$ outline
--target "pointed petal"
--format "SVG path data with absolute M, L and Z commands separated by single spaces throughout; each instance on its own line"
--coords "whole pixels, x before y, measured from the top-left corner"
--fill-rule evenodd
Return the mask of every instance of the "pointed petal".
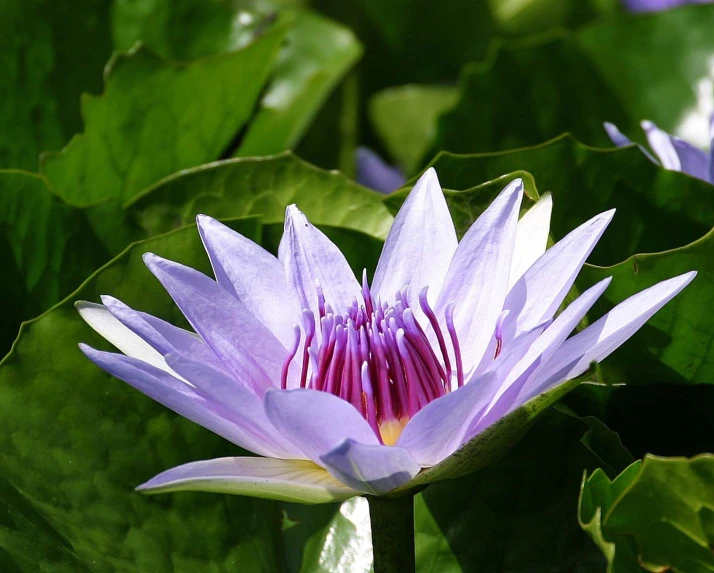
M 358 147 L 356 151 L 356 180 L 359 184 L 371 189 L 384 193 L 390 193 L 403 186 L 406 181 L 405 177 L 399 169 L 388 165 L 381 157 L 366 147 Z
M 276 429 L 284 435 L 310 459 L 316 463 L 322 464 L 321 457 L 329 452 L 346 439 L 350 438 L 361 444 L 379 446 L 378 439 L 365 419 L 352 405 L 336 396 L 324 392 L 306 389 L 296 389 L 285 391 L 272 390 L 266 393 L 264 400 L 265 410 L 268 418 Z
M 545 252 L 516 283 L 509 293 L 503 307 L 511 312 L 503 324 L 504 340 L 511 339 L 552 317 L 566 296 L 582 266 L 614 215 L 614 209 L 594 217 L 573 231 Z
M 633 335 L 652 316 L 691 282 L 696 277 L 696 272 L 690 272 L 657 284 L 626 299 L 597 321 L 562 344 L 540 371 L 526 387 L 516 403 L 523 403 L 532 397 L 546 391 L 560 382 L 574 378 L 586 371 L 590 363 L 601 361 Z
M 136 311 L 117 299 L 104 295 L 101 298 L 107 310 L 124 325 L 138 335 L 155 349 L 163 356 L 170 353 L 179 354 L 189 359 L 207 363 L 219 371 L 227 372 L 223 364 L 203 341 L 196 334 L 174 326 L 162 320 L 142 312 Z
M 523 387 L 532 376 L 537 376 L 537 369 L 548 361 L 574 329 L 606 289 L 612 280 L 610 276 L 587 290 L 567 307 L 534 342 L 509 373 L 504 382 L 495 394 L 482 418 L 469 434 L 469 439 L 505 415 L 517 398 Z
M 279 249 L 279 259 L 284 264 L 289 287 L 297 293 L 300 305 L 305 309 L 310 309 L 315 315 L 320 317 L 316 284 L 319 283 L 327 302 L 339 313 L 346 311 L 354 300 L 361 301 L 361 288 L 341 251 L 320 231 L 309 222 L 303 213 L 299 211 L 294 204 L 286 209 L 285 228 Z
M 545 253 L 547 247 L 552 209 L 552 197 L 550 193 L 546 193 L 539 200 L 518 222 L 514 250 L 509 278 L 509 290 L 515 283 L 536 260 Z
M 322 462 L 326 468 L 336 479 L 361 492 L 376 495 L 384 494 L 410 481 L 421 469 L 418 463 L 402 448 L 394 446 L 371 446 L 360 444 L 348 438 L 332 450 L 321 457 Z
M 220 436 L 246 449 L 262 455 L 271 455 L 271 450 L 264 448 L 261 440 L 245 431 L 238 425 L 234 416 L 219 403 L 205 398 L 190 386 L 164 371 L 139 360 L 123 355 L 96 350 L 81 343 L 80 348 L 84 354 L 98 366 L 113 376 L 122 380 L 149 397 L 184 417 L 210 430 Z
M 663 167 L 670 170 L 681 171 L 681 164 L 677 153 L 673 145 L 670 135 L 657 127 L 653 122 L 645 120 L 641 122 L 642 129 L 644 130 L 651 148 L 658 157 Z
M 119 350 L 127 356 L 140 360 L 166 372 L 171 372 L 160 352 L 138 335 L 114 317 L 105 306 L 85 301 L 78 301 L 75 306 L 81 316 L 89 326 Z
M 523 193 L 523 180 L 517 179 L 508 185 L 471 227 L 459 244 L 449 267 L 435 310 L 437 317 L 443 317 L 447 304 L 455 302 L 454 324 L 462 348 L 468 349 L 463 358 L 464 371 L 468 373 L 480 360 L 489 344 L 506 295 L 520 206 Z
M 673 136 L 658 128 L 652 121 L 642 121 L 642 127 L 646 133 L 650 145 L 660 159 L 664 167 L 671 170 L 683 172 L 709 182 L 709 158 L 707 154 L 678 137 Z
M 614 144 L 618 147 L 622 147 L 634 144 L 631 140 L 619 131 L 619 129 L 613 124 L 606 122 L 604 124 L 606 132 Z M 660 165 L 660 162 L 646 149 L 642 145 L 637 144 L 638 147 L 647 158 L 655 164 Z
M 149 494 L 180 491 L 198 491 L 230 494 L 272 499 L 281 501 L 311 504 L 332 502 L 344 500 L 360 494 L 335 480 L 327 471 L 311 462 L 299 460 L 285 460 L 255 457 L 233 457 L 194 462 L 173 468 L 160 474 L 138 487 L 137 490 Z
M 394 300 L 395 294 L 405 286 L 409 287 L 409 300 L 417 303 L 413 306 L 418 309 L 418 296 L 424 285 L 429 287 L 428 296 L 431 304 L 435 303 L 458 243 L 453 223 L 440 185 L 435 170 L 430 167 L 415 185 L 396 217 L 385 243 L 374 277 L 372 292 L 380 296 L 384 300 Z
M 234 296 L 279 339 L 284 346 L 289 347 L 293 341 L 293 328 L 299 314 L 299 309 L 294 305 L 293 296 L 287 285 L 284 266 L 278 259 L 258 245 L 212 218 L 200 214 L 197 218 L 197 224 L 202 240 L 211 262 L 218 284 Z
M 618 147 L 624 147 L 632 144 L 633 142 L 626 136 L 613 124 L 608 122 L 604 122 L 604 127 L 607 133 L 614 145 Z
M 247 385 L 204 364 L 198 363 L 177 355 L 168 354 L 166 358 L 171 368 L 194 386 L 195 390 L 208 401 L 217 403 L 233 414 L 232 418 L 240 428 L 261 444 L 262 448 L 261 454 L 273 457 L 302 459 L 306 459 L 303 453 L 271 424 L 266 415 L 262 399 L 246 387 Z
M 152 254 L 146 253 L 144 259 L 151 272 L 158 278 L 196 331 L 232 373 L 238 376 L 244 376 L 253 382 L 257 391 L 261 391 L 271 386 L 280 379 L 282 364 L 287 352 L 275 336 L 237 300 L 210 278 L 195 270 Z

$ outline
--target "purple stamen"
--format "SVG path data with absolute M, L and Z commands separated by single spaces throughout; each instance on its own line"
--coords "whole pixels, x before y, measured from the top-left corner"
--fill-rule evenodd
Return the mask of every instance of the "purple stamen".
M 449 334 L 453 345 L 456 363 L 457 379 L 458 387 L 463 387 L 464 377 L 460 347 L 453 321 L 454 303 L 450 301 L 445 308 L 445 317 Z
M 449 356 L 442 331 L 436 316 L 428 303 L 427 297 L 428 287 L 424 287 L 419 295 L 420 306 L 430 323 L 436 335 L 446 370 L 447 391 L 450 389 L 450 383 L 452 375 L 452 371 Z
M 316 282 L 319 316 L 306 309 L 302 312 L 303 328 L 296 327 L 296 337 L 281 371 L 281 388 L 286 389 L 290 363 L 297 355 L 303 329 L 305 333 L 302 349 L 300 387 L 329 392 L 351 403 L 363 415 L 382 442 L 395 443 L 404 424 L 428 403 L 450 391 L 452 377 L 454 373 L 441 326 L 427 300 L 427 289 L 422 290 L 419 297 L 420 306 L 434 331 L 439 344 L 439 352 L 433 348 L 425 331 L 426 324 L 420 324 L 408 301 L 408 288 L 404 287 L 395 293 L 393 305 L 372 296 L 364 272 L 361 293 L 364 302 L 354 298 L 342 314 L 336 314 L 325 299 L 321 286 Z M 453 322 L 453 305 L 449 304 L 444 317 L 454 350 L 456 375 L 459 386 L 464 385 L 460 348 Z M 387 433 L 380 435 L 380 427 Z
M 282 367 L 281 374 L 281 389 L 286 390 L 287 388 L 287 382 L 289 367 L 297 352 L 301 337 L 301 330 L 299 326 L 295 325 L 294 330 L 295 337 L 292 345 Z

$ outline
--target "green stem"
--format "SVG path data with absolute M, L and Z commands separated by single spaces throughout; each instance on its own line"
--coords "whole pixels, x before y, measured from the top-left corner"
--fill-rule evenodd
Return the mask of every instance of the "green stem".
M 368 497 L 371 523 L 374 561 L 374 573 L 415 573 L 414 516 L 414 500 L 413 495 L 408 494 L 397 498 Z

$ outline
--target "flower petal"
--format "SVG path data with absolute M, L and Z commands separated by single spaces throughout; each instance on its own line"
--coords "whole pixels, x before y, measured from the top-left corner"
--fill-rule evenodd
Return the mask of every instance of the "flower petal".
M 271 386 L 280 379 L 281 368 L 287 351 L 273 334 L 235 298 L 207 276 L 193 269 L 148 253 L 143 258 L 154 275 L 158 278 L 196 331 L 218 356 L 233 374 L 250 379 L 258 392 Z
M 449 267 L 435 310 L 437 317 L 443 317 L 447 305 L 451 302 L 456 303 L 453 316 L 455 328 L 462 348 L 470 350 L 463 355 L 463 370 L 468 373 L 479 362 L 490 342 L 506 296 L 519 212 L 523 191 L 523 180 L 517 179 L 507 186 L 475 222 L 460 242 Z
M 587 290 L 567 307 L 535 341 L 510 371 L 504 382 L 494 395 L 483 416 L 466 438 L 469 439 L 505 415 L 517 398 L 522 388 L 532 376 L 537 376 L 537 368 L 546 363 L 575 328 L 606 289 L 612 280 L 609 276 Z
M 223 364 L 205 343 L 196 334 L 174 326 L 162 320 L 145 313 L 133 309 L 122 302 L 112 297 L 104 295 L 100 298 L 108 311 L 125 326 L 141 337 L 163 356 L 170 353 L 179 354 L 189 359 L 209 364 L 214 368 L 223 372 L 227 372 Z
M 320 317 L 316 284 L 320 285 L 326 301 L 338 313 L 346 312 L 354 300 L 361 301 L 361 288 L 343 254 L 326 236 L 309 222 L 303 213 L 299 211 L 295 205 L 289 205 L 286 211 L 285 227 L 279 248 L 279 259 L 285 266 L 288 284 L 297 294 L 300 305 L 305 309 L 310 309 L 315 315 Z
M 503 325 L 504 341 L 511 339 L 552 317 L 566 296 L 582 266 L 614 215 L 614 210 L 610 210 L 591 219 L 570 233 L 549 249 L 536 261 L 516 283 L 508 294 L 504 306 L 510 312 Z
M 166 358 L 167 362 L 172 369 L 194 386 L 195 390 L 208 401 L 217 403 L 233 414 L 232 418 L 241 429 L 253 437 L 262 446 L 261 454 L 275 457 L 297 459 L 306 459 L 303 453 L 271 424 L 266 415 L 262 399 L 246 387 L 246 384 L 215 370 L 208 366 L 177 355 L 168 354 Z
M 258 245 L 212 218 L 204 215 L 199 215 L 196 220 L 203 243 L 210 259 L 218 284 L 241 301 L 249 311 L 257 318 L 288 348 L 292 344 L 294 335 L 293 326 L 299 322 L 300 309 L 295 306 L 292 292 L 288 289 L 284 266 L 278 259 Z
M 709 182 L 709 158 L 707 154 L 681 139 L 673 136 L 660 129 L 652 121 L 643 121 L 641 125 L 645 132 L 650 145 L 660 159 L 663 166 L 667 169 L 683 172 Z
M 630 139 L 620 132 L 618 128 L 613 124 L 606 122 L 603 125 L 612 142 L 618 147 L 625 147 L 634 143 Z M 636 144 L 640 150 L 649 160 L 658 165 L 661 163 L 646 149 L 642 145 Z
M 405 449 L 394 446 L 372 446 L 360 444 L 351 439 L 347 439 L 330 451 L 321 457 L 321 461 L 333 476 L 350 487 L 362 492 L 375 495 L 381 495 L 410 481 L 422 468 Z
M 614 145 L 618 147 L 625 147 L 634 143 L 626 136 L 613 124 L 608 122 L 604 122 L 604 127 L 607 133 Z
M 360 494 L 335 480 L 327 471 L 311 462 L 299 460 L 285 460 L 256 457 L 233 457 L 194 462 L 173 468 L 161 473 L 135 489 L 148 494 L 181 491 L 198 491 L 241 495 L 307 504 L 324 503 L 344 500 Z
M 451 259 L 457 248 L 458 243 L 453 223 L 440 185 L 435 170 L 431 167 L 418 180 L 396 217 L 385 243 L 373 280 L 372 291 L 383 300 L 394 300 L 396 293 L 407 285 L 409 301 L 417 303 L 413 306 L 418 309 L 418 296 L 424 285 L 429 287 L 428 296 L 431 304 L 435 303 L 447 272 Z
M 230 411 L 217 402 L 204 398 L 192 387 L 166 372 L 135 358 L 108 352 L 99 351 L 81 343 L 80 348 L 84 354 L 98 366 L 113 376 L 122 380 L 154 400 L 192 421 L 206 428 L 220 436 L 246 449 L 262 455 L 271 455 L 272 450 L 264 448 L 262 441 L 240 427 L 235 417 Z
M 544 392 L 562 381 L 574 378 L 586 371 L 592 361 L 601 361 L 628 339 L 653 315 L 693 280 L 697 274 L 693 271 L 659 283 L 626 299 L 597 321 L 579 333 L 563 343 L 541 370 L 524 389 L 516 404 L 521 404 L 534 396 Z
M 552 197 L 550 193 L 546 193 L 528 211 L 519 221 L 517 226 L 516 237 L 509 278 L 509 290 L 515 283 L 533 264 L 546 251 L 550 228 L 550 222 L 552 210 Z
M 171 372 L 161 353 L 141 337 L 119 321 L 105 306 L 85 301 L 77 301 L 75 307 L 81 316 L 89 326 L 119 350 L 127 356 L 140 360 L 166 372 Z
M 404 449 L 423 467 L 429 467 L 437 464 L 456 450 L 461 444 L 471 423 L 480 416 L 488 403 L 490 392 L 496 389 L 499 383 L 496 374 L 492 372 L 477 379 L 431 402 L 419 411 L 408 423 L 397 441 L 396 446 Z
M 397 168 L 389 166 L 379 155 L 365 147 L 358 147 L 356 151 L 356 180 L 359 184 L 374 190 L 384 193 L 390 193 L 403 186 L 406 180 L 401 171 Z
M 265 394 L 264 401 L 265 410 L 268 418 L 276 429 L 284 435 L 310 459 L 316 463 L 322 464 L 321 457 L 329 452 L 346 439 L 350 438 L 364 445 L 379 445 L 379 441 L 368 423 L 356 409 L 348 402 L 328 393 L 309 389 L 296 389 L 285 391 L 271 390 Z

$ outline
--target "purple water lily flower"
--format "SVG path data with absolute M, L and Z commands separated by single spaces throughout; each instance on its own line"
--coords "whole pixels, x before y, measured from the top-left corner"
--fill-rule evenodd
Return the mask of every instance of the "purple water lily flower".
M 714 184 L 714 114 L 710 119 L 710 151 L 705 152 L 682 139 L 665 132 L 652 122 L 645 120 L 640 123 L 645 132 L 648 142 L 656 157 L 641 146 L 639 147 L 647 157 L 656 164 L 669 170 L 683 172 L 702 180 Z M 619 147 L 627 146 L 633 143 L 629 138 L 622 134 L 616 126 L 606 122 L 604 127 L 613 143 Z
M 623 0 L 626 7 L 633 12 L 654 12 L 666 10 L 679 6 L 691 4 L 700 4 L 711 3 L 713 0 Z
M 589 365 L 608 356 L 696 276 L 692 272 L 664 281 L 629 298 L 581 332 L 569 336 L 611 281 L 609 277 L 587 290 L 563 311 L 556 314 L 586 259 L 612 218 L 613 210 L 593 217 L 546 251 L 552 202 L 546 194 L 519 220 L 524 187 L 520 179 L 507 186 L 459 242 L 435 171 L 431 168 L 419 179 L 394 221 L 371 284 L 357 280 L 340 250 L 293 205 L 287 208 L 284 233 L 277 258 L 210 217 L 198 216 L 198 227 L 217 279 L 149 253 L 144 261 L 181 309 L 196 333 L 180 329 L 105 295 L 101 304 L 77 303 L 83 319 L 124 354 L 99 351 L 82 344 L 82 351 L 100 367 L 178 413 L 259 456 L 204 460 L 169 469 L 139 487 L 144 492 L 195 490 L 231 493 L 310 503 L 328 502 L 365 494 L 380 495 L 409 485 L 425 469 L 440 465 L 486 429 L 533 398 L 585 372 Z
M 356 167 L 356 181 L 360 184 L 368 188 L 384 193 L 390 193 L 402 187 L 406 181 L 404 174 L 398 168 L 390 166 L 376 153 L 365 147 L 359 147 L 356 151 L 355 157 Z

